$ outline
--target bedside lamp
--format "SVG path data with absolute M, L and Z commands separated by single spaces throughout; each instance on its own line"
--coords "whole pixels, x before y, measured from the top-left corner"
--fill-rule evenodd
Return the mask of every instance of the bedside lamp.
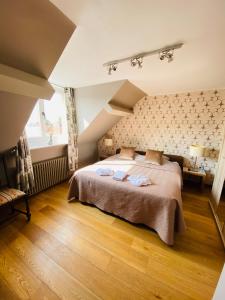
M 196 170 L 196 165 L 197 159 L 198 157 L 202 157 L 204 153 L 204 147 L 203 147 L 199 145 L 191 145 L 189 149 L 189 152 L 190 156 L 196 157 L 195 158 L 194 167 L 190 170 L 193 171 L 198 171 L 198 167 Z
M 108 148 L 112 147 L 113 145 L 113 140 L 110 138 L 105 138 L 104 141 L 104 145 Z M 111 153 L 107 153 L 108 155 Z
M 104 139 L 104 145 L 108 147 L 111 147 L 113 144 L 113 140 L 111 138 L 108 138 Z

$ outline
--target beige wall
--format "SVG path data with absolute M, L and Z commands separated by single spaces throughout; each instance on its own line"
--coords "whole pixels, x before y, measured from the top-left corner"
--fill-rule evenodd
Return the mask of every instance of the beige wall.
M 78 140 L 79 148 L 79 160 L 81 163 L 86 162 L 93 162 L 97 157 L 97 140 L 101 137 L 116 123 L 120 120 L 121 116 L 115 115 L 105 109 L 108 103 L 112 103 L 116 104 L 120 107 L 124 107 L 132 109 L 133 105 L 145 95 L 145 93 L 127 80 L 122 80 L 103 84 L 79 88 L 75 92 L 77 114 L 79 134 Z
M 57 145 L 55 146 L 44 147 L 42 148 L 31 149 L 32 162 L 35 163 L 41 161 L 50 159 L 61 156 L 67 155 L 67 145 Z
M 47 83 L 39 78 L 35 80 L 36 85 L 32 86 L 32 93 L 26 94 L 32 97 L 21 96 L 21 85 L 26 89 L 34 82 L 29 74 L 39 76 L 45 79 L 48 78 L 62 53 L 76 26 L 57 8 L 49 1 L 41 0 L 22 0 L 18 1 L 10 0 L 2 0 L 0 12 L 1 28 L 5 29 L 0 31 L 0 39 L 1 43 L 0 50 L 0 64 L 6 65 L 17 69 L 12 72 L 6 71 L 7 67 L 1 68 L 1 79 L 5 81 L 0 88 L 0 152 L 8 149 L 16 145 L 34 106 L 37 98 L 43 96 L 43 89 L 38 85 L 42 83 L 46 85 Z M 17 88 L 6 92 L 6 81 L 11 88 L 12 82 L 18 84 Z M 20 70 L 29 73 L 21 75 Z M 23 82 L 21 80 L 23 77 L 27 79 Z M 11 77 L 7 81 L 7 76 Z
M 139 150 L 144 150 L 148 148 L 163 150 L 169 154 L 178 154 L 185 157 L 185 165 L 189 166 L 191 162 L 191 158 L 189 155 L 189 145 L 197 143 L 206 146 L 205 157 L 199 159 L 199 163 L 203 163 L 208 173 L 208 180 L 212 180 L 216 165 L 218 154 L 222 139 L 225 121 L 225 90 L 217 91 L 193 92 L 190 93 L 168 95 L 152 97 L 145 97 L 136 104 L 134 108 L 134 115 L 123 118 L 107 133 L 113 137 L 114 143 L 113 152 L 122 145 L 128 145 L 135 146 Z M 105 152 L 106 150 L 103 143 L 103 137 L 99 142 L 98 146 L 100 153 Z
M 49 1 L 43 0 L 21 0 L 17 1 L 11 0 L 1 0 L 1 7 L 0 12 L 1 28 L 5 29 L 0 31 L 0 39 L 1 43 L 0 52 L 0 62 L 4 64 L 26 72 L 35 75 L 42 77 L 47 79 L 50 75 L 67 43 L 76 27 L 64 14 Z
M 81 165 L 96 162 L 98 158 L 98 155 L 97 142 L 91 142 L 87 143 L 81 144 L 78 145 L 79 157 L 79 165 Z
M 76 106 L 78 126 L 79 134 L 81 134 L 89 125 L 96 117 L 98 114 L 111 99 L 125 81 L 118 81 L 114 82 L 79 88 L 78 87 L 75 91 Z
M 4 151 L 15 146 L 17 143 L 20 135 L 21 135 L 25 125 L 29 117 L 36 102 L 36 99 L 31 98 L 14 94 L 3 92 L 0 91 L 0 152 Z
M 105 105 L 109 102 L 112 97 L 118 90 L 125 81 L 117 81 L 111 83 L 95 85 L 86 87 L 78 88 L 75 91 L 76 106 L 79 136 L 78 140 L 79 156 L 79 164 L 82 165 L 87 163 L 91 163 L 96 161 L 98 156 L 97 145 L 97 141 L 95 129 L 93 122 L 96 118 L 97 115 L 101 112 Z M 104 134 L 104 129 L 102 134 Z

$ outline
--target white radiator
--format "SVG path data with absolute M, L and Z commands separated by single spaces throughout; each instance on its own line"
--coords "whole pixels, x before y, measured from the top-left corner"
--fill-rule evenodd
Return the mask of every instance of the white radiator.
M 39 162 L 33 164 L 34 178 L 35 182 L 35 186 L 32 191 L 31 194 L 35 194 L 40 192 L 65 180 L 68 179 L 68 163 L 67 156 L 61 156 L 63 157 L 59 157 L 52 159 L 48 160 Z

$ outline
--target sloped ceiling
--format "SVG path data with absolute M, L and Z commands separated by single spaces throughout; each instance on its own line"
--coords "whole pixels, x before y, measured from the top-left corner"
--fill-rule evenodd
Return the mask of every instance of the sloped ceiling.
M 91 125 L 93 121 L 104 107 L 113 97 L 120 89 L 125 82 L 126 81 L 117 81 L 108 83 L 91 86 L 75 89 L 75 95 L 77 107 L 78 129 L 80 135 Z
M 143 91 L 133 84 L 127 80 L 122 82 L 124 83 L 123 84 L 119 90 L 114 94 L 112 98 L 109 102 L 109 104 L 112 104 L 123 108 L 132 109 L 133 107 L 136 103 L 138 101 L 146 95 Z
M 134 105 L 142 98 L 146 95 L 143 91 L 138 88 L 125 79 L 124 81 L 118 81 L 110 83 L 81 88 L 76 90 L 76 97 L 78 112 L 79 135 L 78 140 L 80 144 L 96 142 L 115 124 L 119 121 L 124 114 L 124 109 L 127 109 L 131 113 Z M 113 110 L 108 110 L 108 105 L 111 104 L 117 108 L 116 115 Z
M 127 79 L 143 90 L 148 94 L 160 94 L 196 90 L 205 90 L 225 87 L 225 62 L 224 58 L 225 48 L 225 0 L 213 0 L 172 0 L 168 1 L 162 0 L 116 0 L 110 1 L 88 0 L 50 0 L 58 7 L 77 25 L 76 35 L 72 37 L 51 76 L 51 80 L 64 86 L 79 87 L 118 80 Z M 118 70 L 109 76 L 102 64 L 110 60 L 121 58 L 145 51 L 156 49 L 176 42 L 184 42 L 184 46 L 175 52 L 175 58 L 172 63 L 162 62 L 155 56 L 144 58 L 143 69 L 131 68 L 128 62 L 118 66 Z
M 75 28 L 74 23 L 68 18 L 48 0 L 0 0 L 0 62 L 7 65 L 34 75 L 36 75 L 47 79 L 50 75 Z
M 28 97 L 21 94 L 22 89 L 26 86 L 25 77 L 30 88 L 32 83 L 29 74 L 41 77 L 39 81 L 37 77 L 36 84 L 42 82 L 44 87 L 45 81 L 50 75 L 64 48 L 75 29 L 75 25 L 58 9 L 49 1 L 44 0 L 0 0 L 0 64 L 15 68 L 13 74 L 16 76 L 11 79 L 7 78 L 10 72 L 1 73 L 0 96 L 0 152 L 15 146 L 24 128 L 36 101 L 34 97 Z M 9 93 L 9 89 L 4 86 L 3 80 L 16 83 L 14 87 Z M 37 95 L 37 91 L 42 89 L 36 85 L 32 88 L 36 89 L 35 94 L 30 91 L 28 95 Z M 20 71 L 27 72 L 22 76 Z M 18 73 L 23 77 L 19 78 Z
M 4 151 L 15 146 L 20 136 L 24 126 L 24 122 L 28 119 L 31 113 L 36 102 L 36 99 L 10 93 L 2 92 L 0 90 L 0 116 L 1 114 L 0 121 L 0 152 Z

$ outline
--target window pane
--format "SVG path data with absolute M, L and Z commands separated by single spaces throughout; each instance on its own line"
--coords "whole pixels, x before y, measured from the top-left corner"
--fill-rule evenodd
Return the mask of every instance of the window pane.
M 41 126 L 40 117 L 39 102 L 37 102 L 28 121 L 26 127 L 26 132 L 28 137 L 40 137 L 42 135 Z
M 60 144 L 66 144 L 68 141 L 67 125 L 66 116 L 66 109 L 65 104 L 64 95 L 63 91 L 57 91 L 53 96 L 51 100 L 47 100 L 39 99 L 26 126 L 26 132 L 28 137 L 28 141 L 30 148 L 34 148 L 43 147 Z

